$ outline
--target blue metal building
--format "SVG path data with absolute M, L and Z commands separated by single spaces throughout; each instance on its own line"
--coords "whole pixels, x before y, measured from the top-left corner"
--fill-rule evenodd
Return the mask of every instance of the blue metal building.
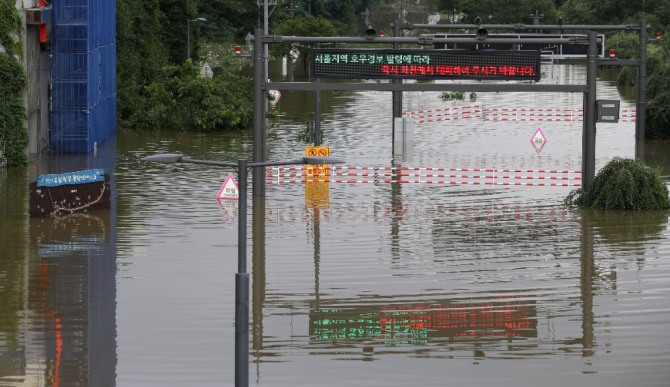
M 115 0 L 59 0 L 52 3 L 53 13 L 51 36 L 51 131 L 50 140 L 52 153 L 90 153 L 107 138 L 116 132 L 116 17 Z

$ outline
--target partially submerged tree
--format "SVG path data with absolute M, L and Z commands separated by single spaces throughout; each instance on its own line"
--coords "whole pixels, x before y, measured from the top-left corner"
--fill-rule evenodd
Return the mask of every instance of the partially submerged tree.
M 588 208 L 614 210 L 657 210 L 670 209 L 670 199 L 668 195 L 668 189 L 660 174 L 660 169 L 654 169 L 637 160 L 616 157 L 603 167 L 597 174 L 591 187 L 586 190 L 580 189 L 571 192 L 565 200 L 567 204 Z

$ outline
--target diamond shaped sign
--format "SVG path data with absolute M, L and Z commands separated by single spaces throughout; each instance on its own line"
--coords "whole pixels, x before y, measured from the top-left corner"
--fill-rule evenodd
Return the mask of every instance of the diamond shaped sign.
M 541 128 L 537 128 L 530 140 L 532 144 L 538 153 L 542 150 L 545 145 L 546 145 L 547 139 L 543 132 Z

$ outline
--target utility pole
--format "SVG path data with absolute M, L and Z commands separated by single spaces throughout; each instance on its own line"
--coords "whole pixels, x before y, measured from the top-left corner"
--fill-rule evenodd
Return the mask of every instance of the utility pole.
M 539 22 L 544 16 L 545 15 L 538 12 L 540 11 L 536 10 L 535 13 L 530 15 L 531 19 L 533 19 L 533 25 L 539 25 Z M 538 28 L 536 31 L 537 33 L 541 33 L 541 29 Z
M 264 78 L 263 83 L 267 82 L 269 77 L 268 74 L 269 55 L 268 50 L 268 44 L 264 42 L 263 47 L 264 73 Z M 264 19 L 263 36 L 267 36 L 269 32 L 268 26 L 269 12 L 269 4 L 271 0 L 264 0 Z M 277 0 L 274 0 L 275 5 Z

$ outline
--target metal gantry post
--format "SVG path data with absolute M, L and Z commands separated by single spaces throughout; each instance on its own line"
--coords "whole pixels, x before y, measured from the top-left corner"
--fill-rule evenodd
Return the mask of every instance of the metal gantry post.
M 595 177 L 595 162 L 596 122 L 595 115 L 596 105 L 597 59 L 597 33 L 589 30 L 588 35 L 587 74 L 587 89 L 584 99 L 584 120 L 582 144 L 582 164 L 583 186 L 585 190 L 589 189 L 593 182 Z
M 393 117 L 396 118 L 402 117 L 403 91 L 394 91 L 392 96 L 393 102 Z M 398 20 L 393 24 L 394 30 L 394 37 L 400 37 L 400 20 Z M 402 79 L 393 79 L 391 83 L 402 83 Z M 400 44 L 398 43 L 394 43 L 394 49 L 400 49 Z
M 639 36 L 640 40 L 639 49 L 639 57 L 637 87 L 636 114 L 636 142 L 644 142 L 646 134 L 646 100 L 647 78 L 647 44 L 648 38 L 647 21 L 643 19 L 640 23 L 640 31 Z
M 396 118 L 402 118 L 403 91 L 392 91 L 392 116 L 393 114 L 392 123 L 392 144 L 396 143 L 395 142 L 395 133 L 396 131 L 395 126 Z M 393 37 L 400 37 L 400 25 L 401 21 L 399 17 L 393 24 Z M 392 83 L 398 84 L 402 83 L 402 79 L 392 79 Z M 394 49 L 400 49 L 400 44 L 395 42 L 393 45 Z
M 265 154 L 264 147 L 266 134 L 265 125 L 266 125 L 265 114 L 267 104 L 264 95 L 264 85 L 266 84 L 264 79 L 265 63 L 263 56 L 262 29 L 255 29 L 255 33 L 253 59 L 254 72 L 253 87 L 253 163 L 265 162 Z M 254 167 L 253 180 L 253 196 L 261 196 L 265 195 L 265 187 L 263 183 L 264 175 L 261 167 Z

